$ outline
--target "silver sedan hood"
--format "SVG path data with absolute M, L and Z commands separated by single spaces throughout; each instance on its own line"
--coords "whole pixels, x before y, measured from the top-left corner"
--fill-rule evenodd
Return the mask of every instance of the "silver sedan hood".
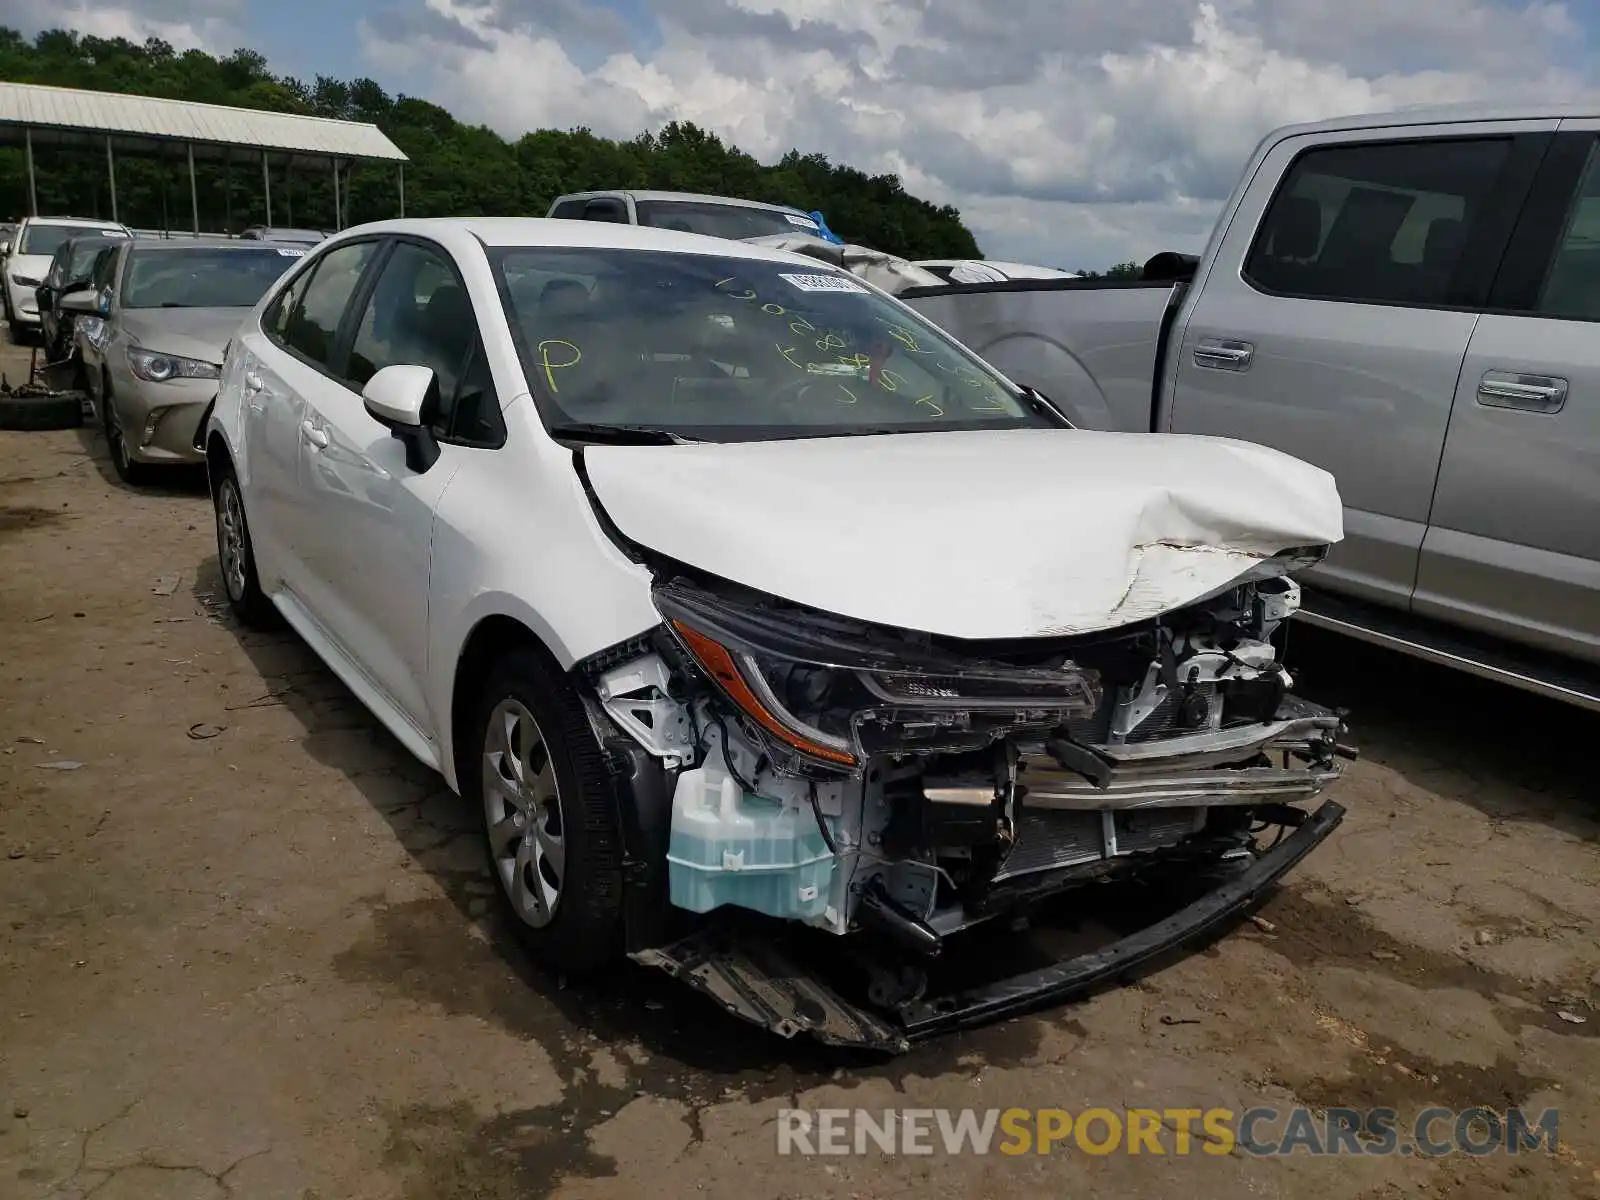
M 151 350 L 220 364 L 226 344 L 252 309 L 248 307 L 206 308 L 175 308 L 122 309 L 121 322 L 124 330 L 141 346 Z

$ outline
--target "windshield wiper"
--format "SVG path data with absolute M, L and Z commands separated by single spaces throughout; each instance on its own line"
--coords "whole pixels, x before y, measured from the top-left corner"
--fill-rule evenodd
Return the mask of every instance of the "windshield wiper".
M 547 430 L 553 438 L 589 442 L 628 445 L 654 445 L 687 444 L 696 440 L 662 429 L 643 426 L 580 422 L 567 422 L 551 425 Z

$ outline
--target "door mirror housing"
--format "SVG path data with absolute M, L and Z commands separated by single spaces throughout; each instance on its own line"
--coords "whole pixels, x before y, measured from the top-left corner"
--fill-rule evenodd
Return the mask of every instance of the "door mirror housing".
M 441 451 L 430 427 L 438 415 L 440 400 L 439 384 L 434 371 L 427 366 L 398 364 L 382 368 L 371 377 L 363 388 L 364 407 L 370 416 L 405 445 L 407 467 L 417 473 L 425 473 L 437 460 Z
M 85 315 L 102 316 L 109 308 L 109 303 L 103 303 L 103 299 L 90 284 L 73 287 L 62 292 L 59 298 L 59 306 L 62 311 Z
M 12 244 L 9 239 L 0 239 L 0 258 L 9 255 L 11 251 Z

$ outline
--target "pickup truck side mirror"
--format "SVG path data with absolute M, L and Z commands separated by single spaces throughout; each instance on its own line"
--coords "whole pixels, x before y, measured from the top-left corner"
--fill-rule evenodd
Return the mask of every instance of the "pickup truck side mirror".
M 440 408 L 440 387 L 434 371 L 427 366 L 395 364 L 382 368 L 371 377 L 363 388 L 364 407 L 368 414 L 405 445 L 407 467 L 419 475 L 431 468 L 440 455 L 439 445 L 431 430 Z
M 7 239 L 0 239 L 0 258 L 9 255 L 11 251 L 11 241 Z
M 1170 251 L 1165 251 L 1152 256 L 1143 266 L 1141 276 L 1145 281 L 1156 281 L 1187 282 L 1192 280 L 1198 266 L 1199 256 Z

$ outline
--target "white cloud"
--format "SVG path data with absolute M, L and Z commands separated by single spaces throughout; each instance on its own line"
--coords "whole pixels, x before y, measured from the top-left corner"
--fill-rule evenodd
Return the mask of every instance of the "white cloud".
M 1169 247 L 1197 250 L 1253 143 L 1275 125 L 1337 114 L 1480 97 L 1550 96 L 1578 92 L 1589 53 L 1582 29 L 1562 4 L 1500 0 L 1341 0 L 1122 0 L 1008 0 L 1002 21 L 989 0 L 657 0 L 650 7 L 660 32 L 643 49 L 611 35 L 578 45 L 549 14 L 567 7 L 549 0 L 426 0 L 433 26 L 448 21 L 471 36 L 396 40 L 366 26 L 363 49 L 376 68 L 456 112 L 513 136 L 533 127 L 581 125 L 622 137 L 677 117 L 699 122 L 767 161 L 792 146 L 872 171 L 898 171 L 912 192 L 960 207 L 988 254 L 1059 264 L 1100 265 Z
M 70 29 L 80 34 L 111 39 L 120 37 L 139 44 L 152 37 L 166 41 L 177 50 L 200 49 L 216 54 L 228 54 L 239 41 L 238 20 L 243 13 L 243 0 L 140 0 L 124 5 L 95 3 L 91 0 L 0 0 L 0 23 L 30 34 L 44 29 Z

